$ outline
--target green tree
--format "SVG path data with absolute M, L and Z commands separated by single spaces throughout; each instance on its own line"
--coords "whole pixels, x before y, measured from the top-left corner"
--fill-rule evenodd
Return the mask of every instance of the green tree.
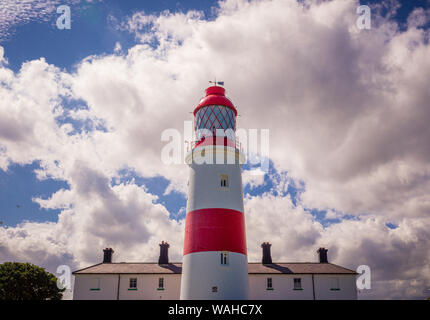
M 59 289 L 57 286 L 57 278 L 52 274 L 44 270 L 45 269 L 29 263 L 10 262 L 6 262 L 0 265 L 0 300 L 60 300 L 62 297 L 62 293 L 65 289 Z

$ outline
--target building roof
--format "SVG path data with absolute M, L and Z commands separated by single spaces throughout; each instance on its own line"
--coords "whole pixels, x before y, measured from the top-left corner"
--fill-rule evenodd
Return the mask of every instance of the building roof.
M 263 265 L 262 263 L 248 263 L 248 273 L 251 274 L 358 274 L 354 271 L 331 263 L 316 263 L 304 262 L 302 263 L 276 263 Z M 80 270 L 74 271 L 73 274 L 182 274 L 182 263 L 172 263 L 159 265 L 158 263 L 101 263 Z
M 354 271 L 331 263 L 322 263 L 300 262 L 294 262 L 292 263 L 274 263 L 270 264 L 254 263 L 248 263 L 248 273 L 251 274 L 314 274 L 358 274 Z
M 139 274 L 181 274 L 182 268 L 182 263 L 172 263 L 160 265 L 157 263 L 102 263 L 75 271 L 73 274 Z

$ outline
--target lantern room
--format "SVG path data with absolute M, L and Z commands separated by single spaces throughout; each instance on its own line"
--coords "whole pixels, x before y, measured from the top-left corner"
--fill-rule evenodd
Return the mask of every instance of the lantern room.
M 224 136 L 226 136 L 234 141 L 234 132 L 236 129 L 236 121 L 237 111 L 233 104 L 225 95 L 225 88 L 218 86 L 211 86 L 205 90 L 206 95 L 200 102 L 194 110 L 195 122 L 195 130 L 198 141 L 204 137 L 219 135 L 220 129 Z

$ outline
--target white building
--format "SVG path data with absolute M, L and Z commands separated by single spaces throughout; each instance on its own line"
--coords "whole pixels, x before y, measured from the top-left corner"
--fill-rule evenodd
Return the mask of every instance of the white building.
M 314 300 L 335 299 L 357 299 L 356 280 L 356 272 L 328 262 L 326 249 L 322 248 L 318 249 L 319 257 L 319 262 L 302 262 L 272 263 L 270 253 L 270 243 L 262 243 L 263 255 L 262 263 L 248 263 L 249 295 L 250 299 L 288 300 L 293 299 Z M 166 299 L 175 300 L 180 298 L 182 263 L 169 263 L 167 252 L 169 245 L 163 242 L 160 246 L 160 256 L 159 263 L 112 263 L 112 249 L 104 249 L 104 262 L 73 272 L 75 277 L 74 292 L 74 300 L 143 300 Z M 216 299 L 223 288 L 209 286 L 206 290 Z M 229 268 L 229 266 L 218 262 L 217 268 Z

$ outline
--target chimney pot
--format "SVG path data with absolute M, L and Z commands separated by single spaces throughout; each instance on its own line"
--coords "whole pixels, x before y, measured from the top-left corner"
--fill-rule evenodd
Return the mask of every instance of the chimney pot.
M 328 259 L 327 254 L 328 249 L 327 249 L 323 247 L 319 248 L 317 252 L 319 255 L 319 262 L 322 263 L 328 263 Z
M 163 264 L 167 264 L 169 263 L 168 256 L 168 248 L 171 246 L 166 242 L 163 241 L 159 244 L 160 248 L 160 254 L 158 262 L 159 265 Z
M 115 251 L 111 248 L 107 248 L 103 249 L 104 254 L 103 259 L 103 263 L 112 263 L 112 256 L 114 252 Z
M 268 242 L 263 242 L 261 246 L 263 250 L 262 260 L 262 264 L 272 264 L 271 252 L 270 250 L 271 244 Z

